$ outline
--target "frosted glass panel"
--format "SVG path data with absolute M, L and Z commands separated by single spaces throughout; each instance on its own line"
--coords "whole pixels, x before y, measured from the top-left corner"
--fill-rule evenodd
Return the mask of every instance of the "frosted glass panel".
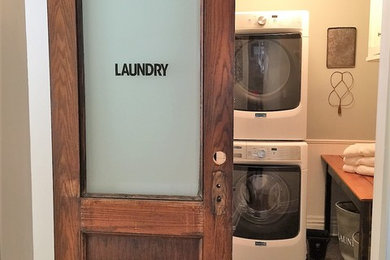
M 103 193 L 157 195 L 175 195 L 194 196 L 198 194 L 200 165 L 200 35 L 200 0 L 82 0 L 85 87 L 86 139 L 86 189 L 88 193 Z

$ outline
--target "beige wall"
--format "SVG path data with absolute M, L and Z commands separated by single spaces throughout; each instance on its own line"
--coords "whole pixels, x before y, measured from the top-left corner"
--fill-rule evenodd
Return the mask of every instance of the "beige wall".
M 308 105 L 308 139 L 375 139 L 376 102 L 377 90 L 378 62 L 365 62 L 366 55 L 367 57 L 369 13 L 370 0 L 320 0 L 316 1 L 310 0 L 236 0 L 236 11 L 279 10 L 308 10 L 310 14 L 309 46 Z M 352 90 L 356 101 L 352 108 L 343 110 L 342 118 L 337 115 L 337 108 L 329 107 L 327 99 L 332 89 L 329 82 L 330 75 L 336 70 L 326 68 L 326 39 L 328 27 L 335 27 L 338 26 L 351 26 L 357 28 L 357 44 L 356 67 L 351 69 L 337 69 L 341 71 L 350 71 L 355 79 L 355 84 Z
M 29 139 L 27 71 L 25 24 L 24 13 L 24 0 L 1 0 L 1 62 L 1 124 L 1 174 L 1 232 L 1 260 L 27 260 L 32 259 L 32 230 L 31 187 Z

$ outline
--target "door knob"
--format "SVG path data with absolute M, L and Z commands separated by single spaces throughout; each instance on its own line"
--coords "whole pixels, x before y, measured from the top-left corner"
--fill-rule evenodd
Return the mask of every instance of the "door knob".
M 221 151 L 218 151 L 214 153 L 213 160 L 215 164 L 220 165 L 224 164 L 226 161 L 226 155 L 225 153 Z

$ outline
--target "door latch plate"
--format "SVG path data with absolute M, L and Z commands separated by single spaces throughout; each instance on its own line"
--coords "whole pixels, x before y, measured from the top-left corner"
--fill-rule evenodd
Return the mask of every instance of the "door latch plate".
M 214 215 L 224 215 L 226 212 L 226 195 L 227 197 L 226 189 L 227 185 L 226 184 L 226 175 L 224 172 L 220 171 L 215 171 L 217 172 L 213 172 L 213 184 L 212 191 L 213 211 Z

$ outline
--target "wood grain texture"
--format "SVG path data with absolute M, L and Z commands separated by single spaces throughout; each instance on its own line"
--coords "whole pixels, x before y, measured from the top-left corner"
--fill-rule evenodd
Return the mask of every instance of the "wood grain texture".
M 84 232 L 100 232 L 119 233 L 117 232 L 136 234 L 159 234 L 170 235 L 201 236 L 203 229 L 203 202 L 167 201 L 135 200 L 117 199 L 104 199 L 84 198 L 81 202 L 81 226 Z
M 55 260 L 104 259 L 121 259 L 122 254 L 125 259 L 132 259 L 134 251 L 138 254 L 136 259 L 231 259 L 232 242 L 231 217 L 232 198 L 231 185 L 233 166 L 232 150 L 233 106 L 233 64 L 234 42 L 234 0 L 204 0 L 202 18 L 202 56 L 203 60 L 202 73 L 203 82 L 202 103 L 203 118 L 202 123 L 202 157 L 203 188 L 202 201 L 142 200 L 138 199 L 80 198 L 80 185 L 84 180 L 80 179 L 85 161 L 85 151 L 79 147 L 84 146 L 80 139 L 85 139 L 83 104 L 83 72 L 78 60 L 82 63 L 82 44 L 77 50 L 77 35 L 82 36 L 82 32 L 77 30 L 76 3 L 80 8 L 80 0 L 48 0 L 52 106 L 54 187 L 55 245 Z M 227 210 L 225 214 L 217 215 L 213 214 L 213 172 L 222 171 L 226 177 L 225 201 Z M 213 156 L 216 151 L 224 151 L 228 157 L 224 165 L 217 166 L 213 161 Z M 154 235 L 153 240 L 149 237 L 131 237 L 118 234 Z M 155 253 L 148 255 L 149 251 L 156 252 L 160 248 L 160 258 Z M 81 231 L 88 232 L 87 237 L 81 235 Z M 174 240 L 168 236 L 174 236 Z
M 342 166 L 343 168 L 343 158 L 339 155 L 322 155 L 322 160 L 329 165 L 329 167 L 333 169 L 339 177 L 345 184 L 353 193 L 359 200 L 373 200 L 373 180 L 372 182 L 373 177 L 359 175 L 359 174 L 350 173 L 343 171 Z
M 200 251 L 200 238 L 187 238 L 165 237 L 139 236 L 108 235 L 100 234 L 87 234 L 85 239 L 86 241 L 86 259 L 89 260 L 166 260 L 195 260 L 199 259 Z
M 204 77 L 203 81 L 204 89 L 204 148 L 203 152 L 204 158 L 204 175 L 203 180 L 204 186 L 205 220 L 203 246 L 203 259 L 231 259 L 232 255 L 232 228 L 231 219 L 232 197 L 231 187 L 233 166 L 232 149 L 233 131 L 233 89 L 234 33 L 234 6 L 235 2 L 232 0 L 204 0 L 204 58 L 203 62 L 204 68 Z M 224 215 L 209 214 L 213 212 L 213 204 L 211 192 L 213 188 L 213 176 L 212 172 L 221 171 L 226 174 L 226 182 L 230 186 L 226 188 L 226 206 L 228 209 Z M 225 163 L 219 166 L 214 163 L 213 156 L 216 151 L 222 151 L 226 153 L 227 159 Z
M 53 156 L 54 202 L 55 240 L 55 259 L 80 259 L 80 253 L 79 249 L 80 241 L 79 204 L 79 144 L 78 111 L 77 66 L 76 22 L 75 11 L 75 1 L 59 0 L 48 0 L 49 37 L 51 89 Z

